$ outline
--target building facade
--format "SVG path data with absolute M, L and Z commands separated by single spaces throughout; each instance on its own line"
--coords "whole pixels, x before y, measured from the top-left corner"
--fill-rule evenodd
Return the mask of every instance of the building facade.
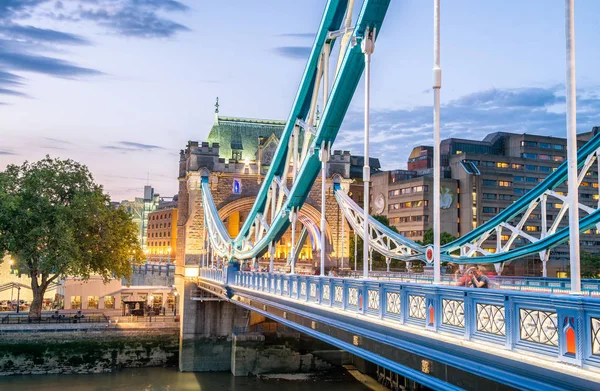
M 442 179 L 441 198 L 442 230 L 457 236 L 463 235 L 478 227 L 509 206 L 543 180 L 566 160 L 566 139 L 546 136 L 500 132 L 490 134 L 480 141 L 454 138 L 443 140 L 441 144 Z M 430 197 L 432 164 L 429 158 L 429 147 L 415 147 L 409 158 L 409 170 L 398 170 L 375 175 L 373 179 L 373 208 L 379 208 L 395 227 L 411 240 L 420 240 L 419 234 L 428 228 L 432 214 L 427 210 L 432 204 Z M 539 206 L 533 211 L 523 226 L 524 232 L 539 236 L 544 220 L 547 227 L 555 221 L 563 204 L 558 201 L 549 205 L 543 217 Z M 561 245 L 551 250 L 548 256 L 548 276 L 562 276 L 568 269 L 569 250 L 567 245 Z M 591 169 L 580 186 L 580 203 L 593 207 L 599 202 L 598 172 Z M 504 271 L 520 275 L 540 275 L 542 266 L 539 255 L 511 262 Z M 582 232 L 580 245 L 582 251 L 596 253 L 600 242 L 600 236 L 597 230 Z M 491 254 L 497 251 L 497 238 L 492 234 L 483 244 L 483 248 Z M 600 130 L 597 126 L 590 132 L 578 135 L 578 146 L 581 146 Z M 554 189 L 559 195 L 567 192 L 566 185 Z M 516 238 L 515 246 L 530 243 L 521 238 Z M 509 239 L 509 230 L 501 232 L 503 242 Z M 566 218 L 558 227 L 564 227 L 567 223 Z M 379 209 L 373 209 L 371 213 L 377 213 Z M 378 203 L 377 197 L 385 199 Z
M 213 199 L 230 236 L 235 237 L 246 220 L 276 150 L 286 121 L 263 120 L 220 116 L 217 111 L 215 115 L 215 122 L 208 136 L 208 142 L 190 142 L 180 155 L 177 248 L 177 259 L 182 261 L 182 266 L 193 267 L 202 264 L 203 257 L 207 257 L 204 240 L 204 220 L 200 187 L 200 177 L 203 172 L 209 175 L 209 182 Z M 325 243 L 320 243 L 321 193 L 321 177 L 317 178 L 304 205 L 299 212 L 297 232 L 307 231 L 304 242 L 296 244 L 298 256 L 295 269 L 299 273 L 311 273 L 318 264 L 322 248 L 326 254 L 326 267 L 342 267 L 349 254 L 350 227 L 342 216 L 332 191 L 332 176 L 339 176 L 343 187 L 351 194 L 352 173 L 357 170 L 351 162 L 359 160 L 347 151 L 334 151 L 327 167 L 326 222 Z M 291 226 L 275 245 L 275 270 L 288 270 L 291 242 Z M 290 169 L 287 183 L 288 189 L 292 183 L 292 169 Z M 267 252 L 260 261 L 268 265 L 269 256 Z M 372 164 L 378 168 L 379 162 L 374 160 Z M 302 146 L 302 136 L 297 145 Z M 269 211 L 265 217 L 270 222 Z M 209 262 L 215 262 L 212 256 Z
M 156 211 L 150 212 L 148 216 L 148 238 L 147 247 L 145 251 L 148 262 L 155 263 L 176 263 L 177 235 L 177 227 L 178 211 L 175 203 L 167 203 L 164 205 L 159 205 Z

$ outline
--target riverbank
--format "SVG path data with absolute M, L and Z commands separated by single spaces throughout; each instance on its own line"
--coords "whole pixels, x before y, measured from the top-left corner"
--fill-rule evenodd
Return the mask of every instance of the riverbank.
M 0 377 L 0 390 L 39 391 L 161 391 L 166 390 L 189 391 L 216 391 L 220 390 L 237 391 L 279 391 L 283 390 L 304 391 L 367 391 L 370 389 L 357 381 L 345 371 L 339 369 L 322 373 L 306 374 L 299 379 L 286 380 L 289 376 L 283 375 L 269 375 L 269 377 L 235 377 L 227 372 L 195 373 L 183 373 L 174 368 L 140 368 L 118 370 L 111 373 L 76 375 L 53 375 Z
M 35 325 L 28 328 L 23 326 L 20 330 L 13 328 L 0 328 L 0 375 L 85 374 L 107 372 L 121 368 L 177 366 L 179 350 L 179 329 L 175 327 L 143 327 L 129 328 L 125 327 L 64 329 L 60 331 L 52 328 L 40 329 L 40 325 Z

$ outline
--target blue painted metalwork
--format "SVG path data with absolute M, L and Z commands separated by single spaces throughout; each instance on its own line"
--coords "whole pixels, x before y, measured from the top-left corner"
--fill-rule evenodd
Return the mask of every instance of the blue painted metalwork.
M 370 330 L 382 321 L 390 326 L 401 325 L 417 330 L 428 330 L 448 336 L 454 335 L 467 341 L 473 341 L 545 360 L 579 366 L 596 373 L 600 373 L 600 301 L 588 297 L 565 295 L 560 296 L 535 293 L 418 284 L 394 281 L 360 280 L 325 277 L 236 271 L 235 281 L 230 288 L 237 294 L 244 290 L 252 298 L 254 292 L 274 298 L 280 297 L 308 307 L 288 307 L 299 313 L 311 313 L 315 305 L 322 311 L 331 311 L 331 317 L 339 320 L 339 311 L 348 314 L 348 324 L 339 323 L 339 327 L 347 329 L 353 324 L 362 324 L 363 330 Z M 221 274 L 202 269 L 200 273 L 202 279 L 224 284 Z M 283 287 L 285 281 L 294 283 L 297 288 L 293 293 L 277 287 Z M 460 357 L 453 357 L 451 361 L 454 366 L 459 367 Z M 567 332 L 574 338 L 570 345 L 567 341 Z M 448 360 L 438 353 L 433 359 Z M 417 354 L 425 354 L 426 349 L 420 347 Z M 520 388 L 537 389 L 522 383 Z M 274 282 L 267 284 L 258 283 L 262 279 Z M 370 331 L 367 338 L 375 338 L 374 334 Z M 310 294 L 313 285 L 315 295 Z M 304 332 L 311 334 L 308 327 Z M 393 370 L 388 362 L 386 367 Z M 287 324 L 285 319 L 277 319 Z M 503 379 L 507 382 L 515 379 Z

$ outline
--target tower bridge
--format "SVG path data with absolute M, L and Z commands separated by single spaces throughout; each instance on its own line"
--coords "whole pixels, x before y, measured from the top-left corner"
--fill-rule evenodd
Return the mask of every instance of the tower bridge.
M 423 246 L 387 228 L 370 215 L 370 167 L 369 144 L 370 64 L 390 0 L 365 0 L 357 17 L 352 17 L 353 1 L 330 0 L 327 4 L 291 112 L 286 122 L 220 116 L 217 103 L 214 125 L 205 143 L 191 142 L 180 153 L 178 239 L 177 289 L 183 293 L 180 366 L 181 370 L 221 370 L 228 365 L 228 338 L 236 327 L 248 320 L 248 311 L 262 315 L 434 389 L 490 389 L 591 390 L 600 388 L 600 289 L 596 283 L 581 280 L 579 266 L 579 232 L 600 227 L 600 207 L 578 204 L 578 188 L 592 167 L 600 163 L 600 134 L 596 134 L 578 150 L 575 132 L 575 108 L 573 0 L 566 0 L 567 54 L 567 160 L 518 200 L 469 232 L 442 246 L 440 242 L 440 147 L 439 132 L 441 75 L 439 42 L 440 11 L 439 0 L 434 0 L 434 89 L 433 208 L 434 246 Z M 502 283 L 494 289 L 475 289 L 455 286 L 441 275 L 441 262 L 452 262 L 461 266 L 483 263 L 494 265 L 499 275 L 506 262 L 535 254 L 545 263 L 551 250 L 569 241 L 570 279 L 525 279 L 519 284 Z M 346 152 L 331 152 L 343 119 L 363 73 L 365 85 L 365 140 L 362 181 L 352 182 L 352 157 Z M 401 262 L 425 262 L 434 272 L 427 278 L 387 275 L 385 282 L 369 271 L 368 258 L 373 251 Z M 324 272 L 333 265 L 341 267 L 348 251 L 350 229 L 364 240 L 362 277 L 327 277 Z M 541 228 L 533 232 L 523 228 L 533 214 L 541 216 Z M 350 196 L 351 186 L 364 186 L 361 206 Z M 547 222 L 546 210 L 552 201 L 559 205 L 557 217 Z M 482 246 L 493 237 L 497 244 L 494 252 Z M 335 44 L 340 46 L 338 59 L 330 58 Z M 319 119 L 317 104 L 321 99 L 323 111 Z M 557 192 L 559 186 L 568 187 L 568 192 Z M 244 266 L 250 263 L 254 265 L 252 273 Z

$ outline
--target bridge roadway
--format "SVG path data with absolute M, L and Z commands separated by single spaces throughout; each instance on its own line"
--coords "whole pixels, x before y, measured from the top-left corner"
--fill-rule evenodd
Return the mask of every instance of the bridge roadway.
M 449 286 L 405 282 L 250 272 L 241 272 L 230 266 L 223 269 L 199 269 L 198 287 L 234 304 L 256 312 L 434 389 L 498 390 L 503 389 L 548 390 L 600 390 L 600 299 L 590 297 L 489 289 L 483 290 Z

